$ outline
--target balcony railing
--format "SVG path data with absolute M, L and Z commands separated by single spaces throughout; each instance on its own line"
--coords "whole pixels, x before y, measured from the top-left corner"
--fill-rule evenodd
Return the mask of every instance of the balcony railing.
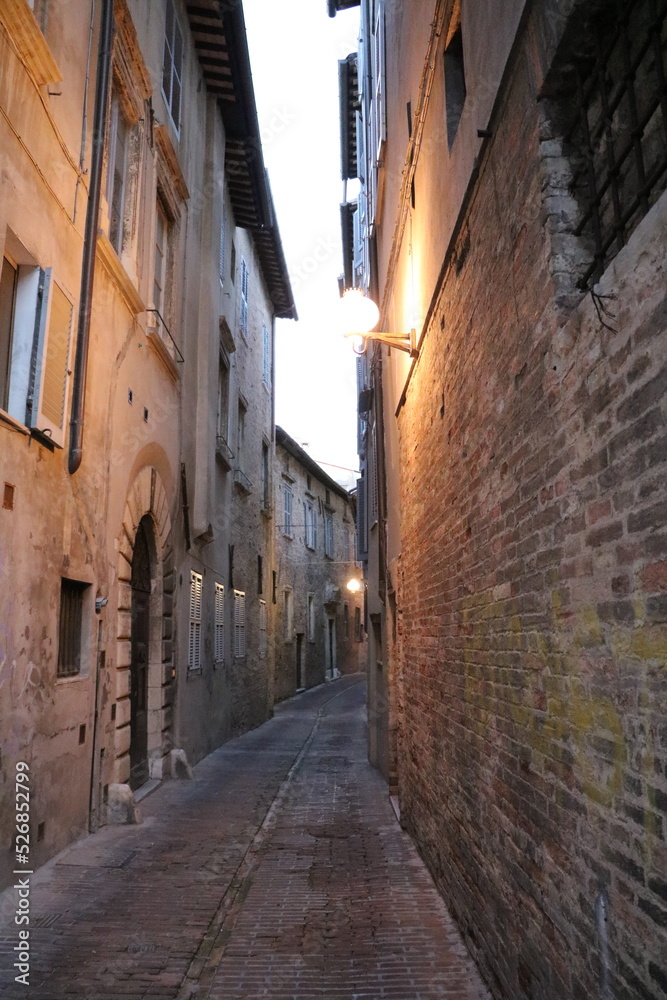
M 184 358 L 159 310 L 152 308 L 145 311 L 152 315 L 155 323 L 155 329 L 172 361 L 179 363 L 184 363 Z

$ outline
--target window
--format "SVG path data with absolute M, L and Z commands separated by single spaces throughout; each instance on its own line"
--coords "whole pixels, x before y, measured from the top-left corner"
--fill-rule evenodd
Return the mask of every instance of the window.
M 373 108 L 375 131 L 375 161 L 378 165 L 382 157 L 382 148 L 386 135 L 385 80 L 385 34 L 384 11 L 384 0 L 376 0 L 376 14 L 374 30 L 374 47 L 373 56 L 374 86 L 375 90 Z
M 308 640 L 312 642 L 315 641 L 315 601 L 314 594 L 307 594 L 307 634 Z
M 283 484 L 283 499 L 284 503 L 283 526 L 283 531 L 285 535 L 291 538 L 292 536 L 292 521 L 293 493 L 291 487 L 287 484 Z
M 378 521 L 378 473 L 377 450 L 377 436 L 376 427 L 374 424 L 371 431 L 368 453 L 367 476 L 368 526 L 371 527 Z
M 216 662 L 220 663 L 224 661 L 225 634 L 224 629 L 224 585 L 215 582 L 215 606 L 214 613 L 215 617 L 214 621 L 215 629 L 215 658 Z
M 305 525 L 306 533 L 305 538 L 306 546 L 314 551 L 317 546 L 317 514 L 314 506 L 309 500 L 305 504 Z
M 667 109 L 665 101 L 666 54 L 664 36 L 667 14 L 664 4 L 656 5 L 650 0 L 629 0 L 615 9 L 614 17 L 603 10 L 581 31 L 574 18 L 552 75 L 561 76 L 558 115 L 566 120 L 563 148 L 570 154 L 572 170 L 572 190 L 578 201 L 580 214 L 573 233 L 583 238 L 590 255 L 577 285 L 583 290 L 596 282 L 667 186 Z
M 167 242 L 169 223 L 163 207 L 158 198 L 156 209 L 156 225 L 154 271 L 154 282 L 153 305 L 164 318 L 167 312 L 165 304 L 167 256 Z
M 262 446 L 262 509 L 266 511 L 270 510 L 270 453 L 268 444 L 264 442 Z
M 62 677 L 74 676 L 81 673 L 83 612 L 84 594 L 89 585 L 81 582 L 62 578 L 61 585 L 59 620 L 57 676 Z
M 34 264 L 19 264 L 7 254 L 2 260 L 0 276 L 0 406 L 17 420 L 40 432 L 56 445 L 63 446 L 66 429 L 66 408 L 72 332 L 73 304 L 61 287 L 52 278 L 51 269 L 42 269 Z M 30 259 L 18 242 L 8 234 L 8 242 L 14 243 L 25 260 Z
M 355 607 L 355 635 L 356 641 L 361 642 L 363 641 L 363 629 L 361 619 L 361 610 L 359 607 Z
M 261 555 L 258 555 L 257 560 L 257 578 L 258 594 L 263 594 L 263 559 Z
M 190 590 L 189 625 L 188 658 L 188 669 L 196 670 L 201 668 L 201 628 L 202 606 L 202 575 L 191 570 Z
M 241 257 L 241 284 L 240 307 L 240 330 L 244 338 L 247 338 L 248 328 L 248 270 L 245 258 Z
M 219 277 L 221 285 L 224 285 L 225 271 L 226 217 L 226 214 L 223 206 L 221 221 L 219 251 Z
M 173 0 L 166 0 L 166 20 L 163 59 L 162 93 L 173 124 L 178 132 L 180 125 L 182 78 L 183 46 L 182 34 L 176 17 Z
M 267 652 L 267 608 L 266 601 L 260 599 L 259 606 L 259 653 L 260 657 L 265 657 Z
M 121 110 L 118 95 L 114 93 L 112 98 L 111 111 L 107 176 L 107 199 L 109 210 L 109 239 L 119 257 L 122 251 L 127 179 L 128 147 L 128 135 L 129 129 Z
M 235 658 L 243 658 L 246 654 L 246 630 L 245 607 L 245 593 L 235 589 L 234 594 L 234 654 Z
M 350 534 L 349 527 L 346 523 L 343 528 L 343 544 L 344 550 L 343 555 L 344 561 L 351 561 L 350 544 Z
M 325 555 L 333 560 L 334 554 L 334 527 L 332 515 L 326 514 L 324 519 L 325 537 Z
M 285 642 L 291 642 L 293 638 L 293 597 L 291 589 L 285 589 L 284 594 L 284 612 L 283 616 L 284 620 L 284 638 Z
M 236 282 L 235 281 L 236 261 L 236 248 L 233 239 L 231 244 L 230 263 L 230 275 L 232 283 Z
M 267 390 L 270 390 L 271 384 L 271 344 L 269 332 L 265 324 L 263 326 L 263 373 L 262 378 L 263 384 Z
M 350 623 L 349 604 L 345 601 L 343 610 L 344 626 L 344 637 L 346 641 L 349 641 L 350 633 Z
M 462 115 L 466 94 L 466 89 L 464 67 L 462 34 L 459 14 L 459 19 L 447 45 L 444 54 L 445 96 L 447 131 L 448 146 L 451 151 Z

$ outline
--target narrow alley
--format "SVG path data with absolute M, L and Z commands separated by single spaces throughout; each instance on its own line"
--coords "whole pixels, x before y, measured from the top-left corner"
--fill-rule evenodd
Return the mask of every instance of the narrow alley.
M 142 825 L 107 827 L 72 846 L 34 874 L 31 884 L 31 989 L 12 981 L 15 893 L 11 888 L 2 895 L 2 998 L 113 1000 L 150 997 L 165 1000 L 214 1000 L 394 998 L 398 1000 L 485 1000 L 488 996 L 461 939 L 411 841 L 397 823 L 383 781 L 366 760 L 365 685 L 358 675 L 323 685 L 280 705 L 271 721 L 216 750 L 195 768 L 196 781 L 170 781 L 141 802 Z

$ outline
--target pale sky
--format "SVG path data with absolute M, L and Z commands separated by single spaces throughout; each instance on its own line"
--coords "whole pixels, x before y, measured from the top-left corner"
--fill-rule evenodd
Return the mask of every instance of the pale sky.
M 320 463 L 329 462 L 356 469 L 356 373 L 354 353 L 336 325 L 338 298 L 337 278 L 342 269 L 339 205 L 342 199 L 339 138 L 338 61 L 357 49 L 359 7 L 328 18 L 326 0 L 290 0 L 285 4 L 270 0 L 244 0 L 244 10 L 265 162 L 268 167 L 280 230 L 300 321 L 278 320 L 276 326 L 276 422 Z M 355 475 L 322 464 L 326 472 L 349 488 L 355 484 Z

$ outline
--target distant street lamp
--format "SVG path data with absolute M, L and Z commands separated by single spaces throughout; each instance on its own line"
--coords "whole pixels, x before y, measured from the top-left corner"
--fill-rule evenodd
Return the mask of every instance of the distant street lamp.
M 356 593 L 360 591 L 363 585 L 359 580 L 355 578 L 351 578 L 346 585 L 348 590 L 352 593 Z
M 341 324 L 344 330 L 344 336 L 355 338 L 357 342 L 353 348 L 358 355 L 364 353 L 367 340 L 375 340 L 409 353 L 411 357 L 418 358 L 418 350 L 416 346 L 416 330 L 412 328 L 409 335 L 387 332 L 371 332 L 379 320 L 379 310 L 375 302 L 369 298 L 358 288 L 350 288 L 345 291 L 341 299 Z

